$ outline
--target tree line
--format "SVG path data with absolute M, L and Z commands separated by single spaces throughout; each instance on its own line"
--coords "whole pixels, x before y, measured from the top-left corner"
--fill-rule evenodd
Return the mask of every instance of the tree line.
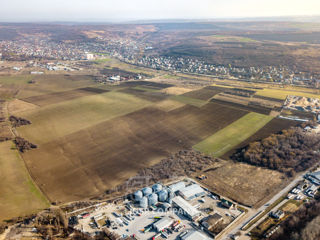
M 231 158 L 237 161 L 245 162 L 250 164 L 284 172 L 290 176 L 293 176 L 295 172 L 299 172 L 307 169 L 318 163 L 320 158 L 320 135 L 312 133 L 306 132 L 303 127 L 292 127 L 277 134 L 273 134 L 268 137 L 258 141 L 250 143 L 248 146 L 237 151 Z

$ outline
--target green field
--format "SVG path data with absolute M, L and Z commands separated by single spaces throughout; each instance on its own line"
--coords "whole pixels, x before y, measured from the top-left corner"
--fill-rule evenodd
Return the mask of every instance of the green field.
M 0 84 L 4 84 L 15 85 L 27 84 L 28 82 L 34 78 L 34 76 L 30 75 L 13 75 L 11 76 L 1 76 L 0 79 Z
M 320 98 L 320 94 L 313 93 L 309 92 L 298 91 L 292 90 L 271 89 L 265 89 L 261 90 L 258 90 L 256 94 L 261 96 L 285 100 L 288 95 L 302 96 L 306 97 L 315 98 Z
M 175 96 L 170 97 L 170 99 L 186 104 L 198 107 L 200 107 L 206 104 L 208 102 L 203 100 L 188 97 L 181 95 L 177 95 Z
M 20 127 L 19 132 L 22 136 L 37 144 L 48 142 L 52 140 L 72 133 L 94 125 L 99 123 L 140 109 L 152 104 L 148 101 L 142 99 L 129 94 L 118 92 L 109 92 L 107 93 L 83 97 L 60 103 L 50 105 L 37 109 L 26 111 L 18 115 L 32 121 L 31 125 Z
M 255 133 L 264 126 L 270 121 L 273 117 L 265 115 L 251 112 L 231 124 L 213 135 L 207 138 L 203 141 L 193 146 L 193 148 L 206 154 L 217 157 L 221 156 L 248 138 Z
M 18 153 L 16 149 L 12 149 L 12 142 L 10 141 L 0 143 L 0 174 L 1 178 L 0 185 L 0 221 L 12 218 L 18 216 L 22 216 L 33 213 L 40 209 L 43 209 L 49 206 L 49 203 L 45 197 L 34 184 L 27 170 L 23 161 Z

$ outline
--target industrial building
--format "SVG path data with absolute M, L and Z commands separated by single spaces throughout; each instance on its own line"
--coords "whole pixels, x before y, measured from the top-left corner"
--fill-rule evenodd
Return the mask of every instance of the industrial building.
M 203 234 L 198 231 L 192 231 L 190 232 L 181 238 L 183 240 L 208 240 L 208 238 Z
M 192 219 L 200 215 L 200 212 L 194 207 L 189 203 L 181 197 L 179 196 L 177 196 L 172 199 L 173 205 L 181 209 L 182 210 L 184 215 L 189 218 Z
M 170 227 L 171 224 L 173 224 L 174 220 L 168 217 L 163 217 L 162 219 L 153 224 L 153 228 L 158 232 L 160 232 L 166 228 Z
M 314 185 L 312 185 L 306 190 L 306 194 L 311 197 L 315 197 L 313 196 L 317 193 L 318 189 L 318 186 L 317 186 L 313 184 Z
M 174 193 L 184 188 L 185 188 L 185 182 L 181 182 L 183 181 L 176 183 L 169 186 L 169 190 Z
M 312 173 L 311 173 L 307 175 L 307 179 L 316 185 L 320 185 L 320 171 Z
M 179 195 L 183 197 L 186 200 L 191 200 L 195 198 L 200 196 L 204 196 L 205 194 L 205 193 L 204 189 L 197 184 L 193 184 L 179 190 Z
M 282 210 L 278 210 L 274 212 L 272 212 L 271 211 L 270 216 L 276 219 L 280 219 L 284 217 L 285 215 L 283 211 Z
M 206 230 L 210 231 L 218 224 L 222 222 L 223 222 L 223 218 L 220 214 L 216 213 L 212 214 L 214 215 L 210 215 L 202 220 L 201 223 L 201 224 Z

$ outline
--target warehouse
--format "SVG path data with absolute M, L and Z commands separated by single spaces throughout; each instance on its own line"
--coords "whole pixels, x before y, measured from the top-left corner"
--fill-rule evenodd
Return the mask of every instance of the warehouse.
M 203 234 L 197 231 L 192 231 L 190 232 L 181 238 L 183 240 L 208 240 L 208 238 Z
M 177 191 L 181 190 L 181 189 L 185 188 L 185 183 L 183 182 L 179 182 L 174 184 L 173 184 L 169 186 L 169 190 L 174 193 Z
M 168 217 L 163 217 L 162 219 L 153 224 L 154 229 L 158 232 L 160 232 L 166 228 L 168 228 L 172 223 L 173 225 L 173 219 L 172 219 Z
M 189 218 L 192 219 L 200 215 L 200 212 L 194 207 L 185 200 L 179 196 L 172 198 L 173 205 L 181 209 L 182 210 L 184 215 Z
M 183 197 L 186 200 L 191 200 L 195 198 L 200 196 L 204 196 L 205 194 L 205 193 L 204 189 L 197 184 L 193 184 L 191 185 L 179 190 L 179 195 Z

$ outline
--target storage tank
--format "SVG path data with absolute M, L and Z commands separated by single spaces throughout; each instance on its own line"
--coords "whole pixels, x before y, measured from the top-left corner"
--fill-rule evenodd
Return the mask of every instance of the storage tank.
M 138 202 L 142 199 L 143 195 L 142 191 L 138 190 L 140 191 L 137 191 L 133 194 L 134 198 L 134 200 Z
M 152 186 L 153 192 L 156 192 L 154 193 L 161 191 L 163 187 L 162 186 L 161 184 L 156 184 Z
M 165 202 L 168 198 L 168 194 L 167 190 L 164 189 L 159 192 L 158 193 L 158 198 L 160 202 Z
M 175 196 L 174 192 L 169 191 L 168 194 L 167 202 L 170 204 L 172 204 L 172 200 Z
M 146 187 L 142 189 L 143 194 L 144 196 L 148 196 L 148 195 L 152 194 L 152 188 L 148 187 Z
M 142 197 L 140 201 L 139 202 L 139 206 L 142 208 L 147 208 L 148 206 L 148 198 L 146 197 Z
M 148 196 L 148 204 L 151 205 L 149 206 L 154 205 L 158 203 L 158 195 L 154 193 Z

